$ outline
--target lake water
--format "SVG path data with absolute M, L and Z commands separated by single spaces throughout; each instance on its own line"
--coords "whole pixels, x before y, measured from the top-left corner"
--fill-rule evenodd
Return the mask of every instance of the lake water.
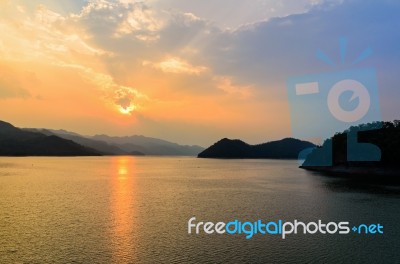
M 362 184 L 348 180 L 324 176 L 298 169 L 296 161 L 268 160 L 218 160 L 181 157 L 83 157 L 64 158 L 52 157 L 26 157 L 22 158 L 0 158 L 0 263 L 221 263 L 400 263 L 400 189 L 396 187 Z M 343 221 L 360 224 L 380 223 L 384 228 L 384 235 L 358 234 L 338 235 L 306 234 L 288 235 L 285 240 L 278 235 L 255 235 L 249 240 L 244 235 L 188 234 L 187 221 L 194 215 L 198 221 L 230 221 L 237 218 L 242 221 L 271 220 L 292 221 L 296 219 L 306 222 L 320 220 L 324 222 Z

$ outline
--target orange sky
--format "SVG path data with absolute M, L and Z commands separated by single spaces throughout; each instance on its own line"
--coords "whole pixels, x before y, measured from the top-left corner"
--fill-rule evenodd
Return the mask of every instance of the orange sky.
M 0 0 L 0 119 L 21 127 L 64 129 L 86 135 L 104 134 L 113 135 L 143 135 L 185 144 L 209 145 L 224 137 L 241 139 L 253 144 L 278 139 L 292 135 L 286 83 L 290 77 L 355 69 L 351 62 L 367 47 L 374 53 L 355 67 L 372 67 L 376 69 L 382 120 L 398 119 L 398 66 L 400 35 L 394 25 L 398 24 L 400 5 L 393 1 L 301 0 L 297 1 L 245 0 L 215 1 L 147 0 L 143 1 L 127 0 Z M 345 58 L 340 58 L 338 40 L 344 36 L 349 41 Z M 329 65 L 318 60 L 315 55 L 317 50 L 323 50 L 334 63 Z M 312 117 L 299 113 L 302 119 Z M 320 113 L 322 109 L 315 109 L 315 114 Z M 291 120 L 299 123 L 305 120 Z
M 1 119 L 20 127 L 41 127 L 57 129 L 61 128 L 88 135 L 98 134 L 123 135 L 141 134 L 165 139 L 181 143 L 207 145 L 223 137 L 239 137 L 252 142 L 257 142 L 290 134 L 287 104 L 284 98 L 284 91 L 275 95 L 268 95 L 251 83 L 238 83 L 233 76 L 215 73 L 212 66 L 203 61 L 196 43 L 197 34 L 176 49 L 163 43 L 161 32 L 169 23 L 167 18 L 149 9 L 125 6 L 121 3 L 101 6 L 101 1 L 88 4 L 77 13 L 61 14 L 42 4 L 30 9 L 23 1 L 1 1 L 0 39 L 0 101 Z M 106 21 L 124 15 L 123 19 L 108 32 L 90 31 L 98 19 Z M 190 26 L 201 19 L 187 12 L 181 19 Z M 100 45 L 98 38 L 104 40 Z

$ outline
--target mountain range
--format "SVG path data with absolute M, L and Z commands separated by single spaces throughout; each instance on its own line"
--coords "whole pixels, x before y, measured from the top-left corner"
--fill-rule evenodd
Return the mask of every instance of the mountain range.
M 268 142 L 266 143 L 255 145 L 251 145 L 237 139 L 232 140 L 230 139 L 224 138 L 198 154 L 198 158 L 228 158 L 232 159 L 249 158 L 258 158 L 281 159 L 297 159 L 300 151 L 308 148 L 312 148 L 316 147 L 313 143 L 292 138 L 285 138 L 281 140 Z
M 204 148 L 197 146 L 181 145 L 160 139 L 136 135 L 124 137 L 113 137 L 105 135 L 85 136 L 64 130 L 60 130 L 29 128 L 18 128 L 4 121 L 0 121 L 0 155 L 5 156 L 25 156 L 29 155 L 36 156 L 51 155 L 62 156 L 111 155 L 172 155 L 195 156 L 200 152 L 204 150 Z
M 80 145 L 70 140 L 67 140 L 52 134 L 48 135 L 36 132 L 23 130 L 15 127 L 7 122 L 0 121 L 0 156 L 92 156 L 101 155 L 101 153 L 94 149 Z
M 296 159 L 300 151 L 306 148 L 315 147 L 312 143 L 291 138 L 286 138 L 281 140 L 255 145 L 250 145 L 238 139 L 232 140 L 225 138 L 219 141 L 206 149 L 195 145 L 181 145 L 160 139 L 136 135 L 121 137 L 116 137 L 105 135 L 85 136 L 72 132 L 64 130 L 58 130 L 39 128 L 18 128 L 7 122 L 0 121 L 0 156 L 82 156 L 105 155 L 146 155 L 197 156 L 201 158 L 264 158 L 287 159 Z

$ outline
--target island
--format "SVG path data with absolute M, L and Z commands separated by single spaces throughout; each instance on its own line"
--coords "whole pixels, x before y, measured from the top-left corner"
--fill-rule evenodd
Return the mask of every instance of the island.
M 396 120 L 392 122 L 374 122 L 351 127 L 343 132 L 337 133 L 329 139 L 325 140 L 323 144 L 313 149 L 300 167 L 307 170 L 343 175 L 366 176 L 400 176 L 400 121 Z M 355 135 L 358 143 L 366 143 L 373 144 L 379 150 L 379 157 L 375 160 L 368 160 L 368 150 L 358 153 L 355 158 L 360 160 L 352 160 L 348 158 L 348 147 L 349 134 Z M 330 159 L 332 165 L 326 166 L 322 165 Z
M 297 159 L 299 152 L 304 149 L 317 147 L 313 143 L 292 138 L 286 138 L 279 140 L 255 145 L 251 145 L 238 139 L 233 139 L 224 138 L 198 154 L 198 158 L 214 158 L 237 159 Z

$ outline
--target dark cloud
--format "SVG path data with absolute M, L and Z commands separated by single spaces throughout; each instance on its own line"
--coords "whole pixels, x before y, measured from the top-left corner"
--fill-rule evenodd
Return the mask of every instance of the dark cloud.
M 248 82 L 255 82 L 259 84 L 280 83 L 292 74 L 301 74 L 330 69 L 316 60 L 315 54 L 318 49 L 322 49 L 334 59 L 339 62 L 339 49 L 338 40 L 343 36 L 347 37 L 349 42 L 348 58 L 353 59 L 367 47 L 372 47 L 374 51 L 374 59 L 370 62 L 387 64 L 395 62 L 393 55 L 397 57 L 400 51 L 397 47 L 400 41 L 400 33 L 397 29 L 400 21 L 398 14 L 400 10 L 399 4 L 388 1 L 349 1 L 333 8 L 318 7 L 305 14 L 293 15 L 283 18 L 277 18 L 242 28 L 230 34 L 222 34 L 219 43 L 225 44 L 226 50 L 221 53 L 221 48 L 213 42 L 206 50 L 205 55 L 209 54 L 216 73 L 235 75 Z

